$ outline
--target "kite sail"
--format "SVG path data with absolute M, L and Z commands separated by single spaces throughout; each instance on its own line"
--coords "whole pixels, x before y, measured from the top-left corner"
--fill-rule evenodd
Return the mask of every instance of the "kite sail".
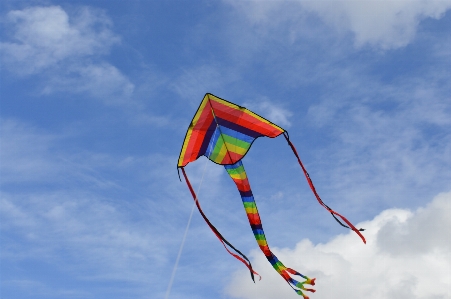
M 356 232 L 366 244 L 364 236 L 360 232 L 364 229 L 356 229 L 347 219 L 330 208 L 320 198 L 307 171 L 302 163 L 294 146 L 291 142 L 287 131 L 266 119 L 247 109 L 207 93 L 200 105 L 187 131 L 178 161 L 177 168 L 181 170 L 196 205 L 202 217 L 230 254 L 246 265 L 250 272 L 251 277 L 254 282 L 254 274 L 260 276 L 253 268 L 248 258 L 223 237 L 211 223 L 202 210 L 184 168 L 189 163 L 194 161 L 203 156 L 220 165 L 224 165 L 225 169 L 236 185 L 241 197 L 254 236 L 260 248 L 273 267 L 298 294 L 308 299 L 303 291 L 315 292 L 315 290 L 307 288 L 304 285 L 315 285 L 315 278 L 310 278 L 286 266 L 273 254 L 268 245 L 257 208 L 242 161 L 243 157 L 246 155 L 255 139 L 263 136 L 273 138 L 283 135 L 296 157 L 303 171 L 309 185 L 319 203 L 328 210 L 339 224 Z M 291 275 L 297 275 L 303 278 L 302 282 L 293 279 Z M 339 218 L 346 223 L 342 223 Z

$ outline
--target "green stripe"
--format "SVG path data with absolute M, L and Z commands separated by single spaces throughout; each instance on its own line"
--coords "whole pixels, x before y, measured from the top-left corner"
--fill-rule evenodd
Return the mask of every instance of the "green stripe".
M 244 141 L 228 135 L 224 134 L 222 134 L 222 137 L 226 143 L 229 143 L 236 146 L 246 150 L 248 150 L 250 146 L 250 143 Z
M 244 207 L 247 208 L 257 208 L 255 202 L 243 202 Z
M 284 270 L 285 266 L 279 261 L 277 261 L 273 266 L 274 270 L 275 268 L 277 272 L 281 273 L 281 270 Z
M 265 235 L 263 234 L 254 234 L 255 239 L 258 240 L 266 240 Z
M 237 174 L 239 175 L 240 174 L 244 172 L 245 174 L 245 171 L 243 165 L 242 165 L 238 167 L 233 169 L 226 169 L 227 171 L 230 175 Z
M 219 163 L 222 161 L 216 161 L 217 157 L 218 156 L 221 149 L 223 145 L 223 141 L 222 138 L 218 138 L 218 139 L 215 145 L 211 155 L 210 156 L 210 160 L 214 161 L 215 162 Z

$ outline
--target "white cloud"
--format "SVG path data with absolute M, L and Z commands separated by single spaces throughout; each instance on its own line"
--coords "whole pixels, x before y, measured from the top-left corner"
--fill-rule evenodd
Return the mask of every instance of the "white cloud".
M 71 286 L 55 284 L 35 275 L 33 271 L 25 271 L 20 274 L 11 273 L 3 278 L 2 285 L 13 291 L 18 289 L 47 297 L 45 293 L 57 294 L 67 292 L 85 292 L 88 297 L 103 291 L 103 287 L 85 288 L 86 281 L 113 282 L 121 281 L 120 291 L 125 291 L 122 283 L 134 285 L 126 290 L 128 294 L 133 293 L 135 298 L 145 298 L 165 288 L 183 232 L 180 228 L 184 227 L 193 202 L 184 183 L 178 181 L 175 165 L 176 157 L 153 154 L 146 156 L 116 156 L 106 153 L 78 152 L 74 154 L 64 146 L 67 136 L 50 134 L 15 120 L 2 120 L 1 132 L 2 190 L 0 196 L 0 209 L 2 245 L 1 262 L 15 265 L 25 260 L 32 262 L 25 265 L 25 269 L 31 269 L 33 262 L 47 264 L 56 272 L 64 272 L 61 278 L 76 282 Z M 205 212 L 221 226 L 232 224 L 231 218 L 242 218 L 232 213 L 227 201 L 216 202 L 220 189 L 218 182 L 225 174 L 224 169 L 203 158 L 197 163 L 190 164 L 187 168 L 193 186 L 199 191 L 200 181 L 205 179 L 199 195 Z M 179 271 L 178 280 L 191 279 L 197 275 L 199 280 L 205 280 L 211 273 L 194 273 L 191 267 L 192 259 L 184 257 L 205 243 L 217 245 L 217 241 L 201 218 L 195 214 Z M 211 246 L 202 246 L 208 251 Z M 171 204 L 161 204 L 161 200 Z M 224 268 L 229 265 L 225 261 Z
M 14 237 L 2 249 L 2 259 L 14 260 L 31 259 L 50 262 L 60 258 L 58 252 L 63 249 L 71 257 L 64 260 L 64 267 L 73 267 L 77 264 L 91 270 L 88 276 L 93 277 L 129 280 L 142 280 L 151 265 L 161 265 L 166 257 L 162 247 L 163 236 L 150 219 L 145 226 L 141 226 L 136 220 L 137 214 L 132 217 L 125 211 L 118 209 L 111 201 L 88 192 L 48 192 L 40 194 L 33 194 L 15 195 L 8 193 L 2 193 L 0 208 L 0 214 L 2 218 L 2 231 Z
M 291 125 L 289 119 L 292 115 L 291 112 L 283 108 L 279 105 L 274 104 L 266 98 L 259 101 L 246 102 L 242 105 L 247 108 L 259 114 L 274 123 L 281 126 L 290 127 Z
M 184 222 L 186 218 L 167 220 L 178 214 L 184 216 L 190 201 L 184 187 L 177 179 L 175 168 L 175 157 L 158 156 L 140 157 L 119 157 L 108 154 L 84 152 L 73 153 L 65 147 L 66 135 L 52 135 L 18 121 L 2 120 L 0 129 L 2 138 L 0 153 L 2 191 L 0 195 L 0 208 L 2 247 L 1 261 L 14 264 L 26 260 L 49 264 L 54 271 L 63 271 L 73 281 L 104 281 L 117 280 L 140 285 L 129 292 L 141 293 L 136 298 L 144 297 L 161 281 L 154 269 L 166 274 L 166 262 L 171 253 L 163 248 L 175 248 L 179 243 L 178 227 L 173 223 Z M 3 278 L 2 285 L 40 294 L 66 292 L 85 292 L 92 296 L 93 290 L 75 286 L 73 290 L 66 286 L 54 285 L 44 278 L 33 275 L 33 270 L 22 274 L 11 273 Z M 162 205 L 157 201 L 162 198 L 162 194 L 180 201 L 180 204 Z M 153 193 L 138 187 L 148 188 L 151 184 Z M 110 180 L 112 172 L 116 175 L 116 180 Z M 117 179 L 124 173 L 128 174 L 122 179 Z M 137 175 L 131 180 L 130 173 Z
M 55 178 L 58 174 L 60 170 L 58 163 L 54 156 L 50 159 L 48 152 L 57 136 L 47 134 L 43 134 L 24 124 L 13 120 L 2 119 L 0 123 L 0 130 L 2 135 L 2 139 L 0 145 L 0 154 L 2 175 L 2 185 L 9 182 L 32 181 L 39 181 L 51 178 Z
M 90 185 L 102 188 L 116 186 L 113 182 L 101 176 L 91 169 L 106 163 L 107 158 L 85 152 L 75 155 L 61 152 L 61 146 L 69 135 L 64 133 L 54 134 L 50 134 L 28 124 L 12 119 L 0 119 L 0 131 L 2 135 L 2 139 L 0 144 L 1 176 L 2 185 L 5 187 L 9 184 L 34 183 L 55 184 L 60 187 L 70 181 L 73 183 L 77 181 L 81 181 Z
M 339 1 L 301 1 L 299 2 L 303 7 L 316 13 L 327 23 L 332 26 L 342 29 L 350 30 L 355 35 L 355 46 L 360 47 L 366 44 L 378 47 L 382 49 L 387 49 L 403 47 L 413 40 L 418 26 L 421 20 L 428 18 L 440 19 L 447 10 L 451 8 L 451 1 L 402 0 L 392 1 L 383 1 L 379 0 L 365 1 Z
M 422 72 L 422 78 L 403 78 L 395 80 L 392 84 L 385 84 L 356 74 L 340 76 L 343 71 L 337 71 L 335 77 L 339 79 L 326 82 L 325 94 L 321 97 L 325 100 L 309 107 L 309 117 L 323 127 L 322 131 L 331 134 L 333 144 L 318 151 L 318 161 L 328 168 L 331 176 L 326 179 L 334 189 L 333 193 L 337 196 L 337 192 L 350 203 L 376 207 L 387 206 L 418 206 L 426 195 L 433 190 L 442 190 L 448 186 L 451 178 L 450 166 L 451 162 L 451 137 L 449 129 L 450 120 L 447 116 L 450 112 L 448 75 L 434 69 Z
M 11 72 L 21 76 L 38 75 L 44 80 L 42 93 L 47 94 L 55 92 L 66 92 L 87 94 L 92 97 L 101 99 L 108 104 L 118 104 L 129 100 L 134 90 L 134 84 L 114 66 L 104 61 L 100 57 L 108 53 L 111 46 L 120 42 L 120 38 L 111 31 L 112 23 L 101 11 L 86 8 L 81 9 L 79 13 L 70 17 L 67 12 L 59 6 L 49 6 L 47 7 L 33 7 L 9 12 L 6 17 L 6 24 L 11 31 L 11 40 L 0 44 L 2 62 Z
M 37 73 L 45 69 L 56 65 L 63 60 L 106 53 L 111 46 L 121 40 L 110 30 L 111 22 L 104 16 L 91 10 L 85 9 L 77 16 L 70 19 L 68 15 L 60 6 L 51 6 L 47 7 L 34 7 L 9 12 L 6 17 L 7 24 L 12 30 L 12 42 L 1 42 L 2 61 L 11 70 L 20 74 L 28 74 Z
M 51 78 L 43 91 L 44 94 L 48 94 L 60 91 L 70 90 L 71 92 L 78 93 L 86 93 L 92 96 L 103 100 L 105 104 L 118 104 L 128 102 L 133 93 L 135 86 L 115 67 L 107 63 L 100 63 L 102 64 L 80 65 L 73 66 L 68 69 L 67 76 Z
M 385 210 L 372 220 L 361 223 L 356 226 L 366 228 L 367 245 L 362 244 L 353 231 L 346 235 L 339 235 L 326 243 L 314 245 L 308 240 L 303 240 L 297 244 L 295 248 L 273 249 L 275 253 L 285 265 L 293 268 L 308 276 L 317 278 L 316 293 L 309 297 L 313 299 L 330 298 L 390 298 L 394 299 L 407 298 L 447 298 L 451 296 L 450 282 L 451 278 L 450 239 L 447 232 L 451 231 L 451 192 L 439 194 L 425 207 L 414 212 L 398 209 Z M 249 281 L 248 273 L 244 271 L 236 272 L 227 289 L 228 293 L 235 298 L 298 298 L 281 277 L 274 271 L 261 252 L 254 251 L 252 255 L 254 268 L 263 276 L 263 280 L 255 285 Z
M 306 12 L 314 13 L 325 23 L 334 28 L 338 32 L 353 32 L 355 47 L 370 45 L 382 50 L 399 48 L 405 46 L 414 39 L 418 25 L 421 21 L 428 18 L 439 19 L 451 8 L 451 1 L 404 0 L 388 1 L 377 0 L 363 1 L 346 1 L 340 0 L 318 1 L 306 1 L 302 0 L 294 1 L 240 1 L 226 0 L 246 15 L 252 23 L 267 26 L 274 26 L 289 19 L 293 19 L 299 28 L 295 30 L 292 26 L 290 30 L 304 31 L 305 24 L 297 22 L 303 20 Z

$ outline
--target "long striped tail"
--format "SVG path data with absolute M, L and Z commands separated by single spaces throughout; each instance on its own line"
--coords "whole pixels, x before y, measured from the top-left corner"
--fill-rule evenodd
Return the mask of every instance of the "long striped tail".
M 316 292 L 312 289 L 306 288 L 305 285 L 315 285 L 315 278 L 311 279 L 304 275 L 290 268 L 285 267 L 281 261 L 272 253 L 267 243 L 258 211 L 250 186 L 245 170 L 241 161 L 239 161 L 232 165 L 224 165 L 227 171 L 235 183 L 240 193 L 248 219 L 256 240 L 260 248 L 273 267 L 286 281 L 298 295 L 302 295 L 306 299 L 310 298 L 304 294 L 303 291 Z M 292 278 L 291 275 L 297 275 L 306 280 L 300 282 Z

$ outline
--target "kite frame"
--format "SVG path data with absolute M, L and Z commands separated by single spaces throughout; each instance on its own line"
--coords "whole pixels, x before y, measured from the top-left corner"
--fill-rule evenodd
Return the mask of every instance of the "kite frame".
M 276 136 L 272 137 L 262 135 L 254 138 L 246 152 L 241 158 L 240 161 L 245 157 L 251 148 L 253 144 L 258 138 L 263 137 L 276 138 L 286 133 L 288 137 L 288 132 L 283 128 L 267 119 L 243 106 L 241 106 L 212 94 L 213 93 L 206 93 L 203 98 L 191 120 L 190 125 L 192 124 L 204 101 L 206 97 L 210 95 L 230 104 L 246 110 L 251 112 L 271 124 L 281 129 L 282 132 Z M 190 130 L 190 126 L 188 126 L 180 152 L 178 162 L 183 152 L 183 145 L 184 145 Z M 201 156 L 204 156 L 212 162 L 218 165 L 232 165 L 235 163 L 229 163 L 221 164 L 209 159 L 209 158 L 202 154 Z M 210 105 L 210 109 L 214 112 L 214 110 L 210 103 L 211 99 L 207 98 Z M 186 166 L 179 166 L 177 161 L 177 169 L 179 173 L 179 168 L 182 168 Z M 214 116 L 215 122 L 219 127 L 219 125 L 216 120 L 216 116 Z M 200 158 L 199 155 L 196 159 Z M 179 178 L 180 180 L 180 173 Z

